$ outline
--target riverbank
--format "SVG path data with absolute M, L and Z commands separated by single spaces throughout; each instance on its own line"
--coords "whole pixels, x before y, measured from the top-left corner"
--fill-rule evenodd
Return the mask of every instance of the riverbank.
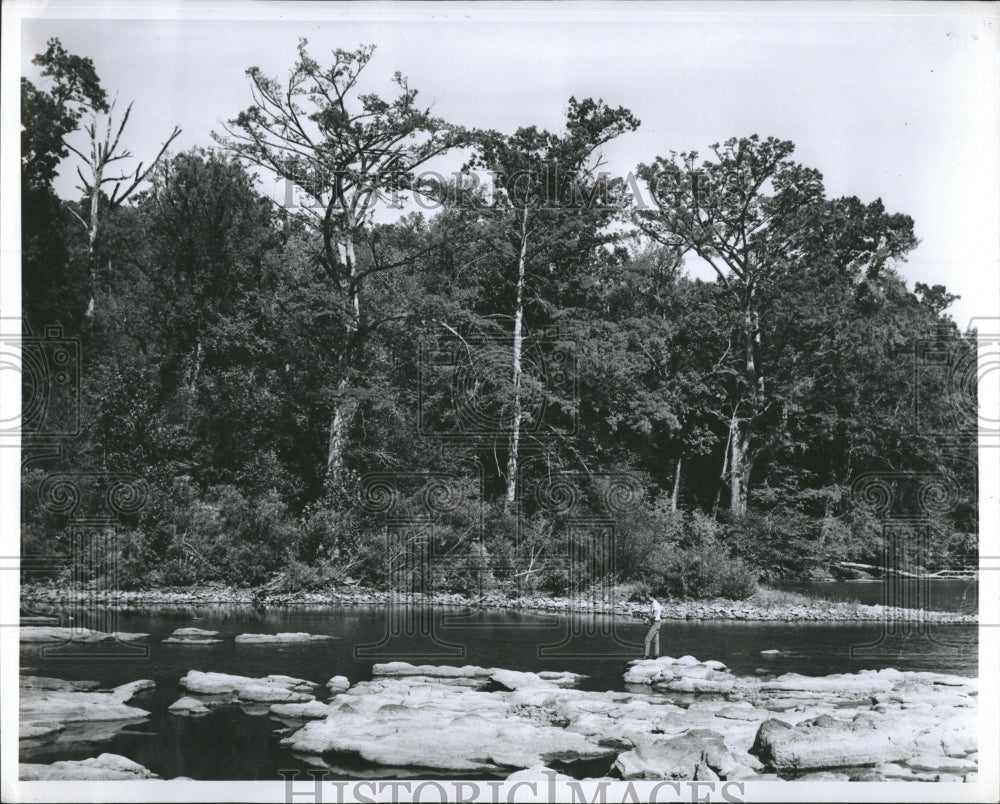
M 612 594 L 602 598 L 572 598 L 538 595 L 511 597 L 495 593 L 471 596 L 458 593 L 393 593 L 356 586 L 342 586 L 319 591 L 302 591 L 283 593 L 264 593 L 258 589 L 238 589 L 221 585 L 211 585 L 145 590 L 75 590 L 65 585 L 23 585 L 21 589 L 21 602 L 26 605 L 79 605 L 84 598 L 88 605 L 114 605 L 124 610 L 147 607 L 210 604 L 224 604 L 272 607 L 290 607 L 308 605 L 333 605 L 337 606 L 406 604 L 491 610 L 555 613 L 587 613 L 639 618 L 646 609 L 641 603 L 628 601 L 625 594 Z M 965 613 L 911 609 L 830 600 L 765 588 L 761 588 L 747 600 L 737 601 L 719 598 L 710 600 L 663 600 L 663 618 L 669 620 L 725 620 L 779 622 L 878 622 L 882 621 L 975 624 L 978 618 Z

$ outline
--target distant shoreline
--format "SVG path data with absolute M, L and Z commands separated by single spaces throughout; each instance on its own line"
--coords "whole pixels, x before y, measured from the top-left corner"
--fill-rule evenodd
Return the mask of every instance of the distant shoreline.
M 773 622 L 878 622 L 886 620 L 976 625 L 977 616 L 956 612 L 921 610 L 834 601 L 763 588 L 746 600 L 663 600 L 663 619 L 671 620 Z M 512 598 L 493 593 L 472 597 L 457 593 L 391 593 L 359 587 L 339 587 L 329 590 L 263 594 L 257 600 L 265 609 L 311 605 L 382 605 L 393 603 L 515 612 L 537 612 L 549 614 L 587 613 L 639 617 L 644 609 L 641 603 L 603 600 L 590 601 L 540 595 Z M 21 587 L 21 603 L 56 605 L 79 604 L 82 593 L 89 604 L 116 605 L 124 609 L 161 606 L 230 605 L 252 605 L 259 590 L 214 586 L 199 586 L 130 591 L 87 590 L 83 592 L 61 587 L 26 585 Z

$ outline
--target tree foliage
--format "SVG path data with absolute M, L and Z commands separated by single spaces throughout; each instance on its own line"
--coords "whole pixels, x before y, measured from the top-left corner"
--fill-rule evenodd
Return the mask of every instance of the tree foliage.
M 24 309 L 34 332 L 54 324 L 83 343 L 82 434 L 51 439 L 59 448 L 25 469 L 24 544 L 49 555 L 66 549 L 63 521 L 39 506 L 35 492 L 46 471 L 140 473 L 150 484 L 149 504 L 125 523 L 120 564 L 133 584 L 265 583 L 284 572 L 283 588 L 361 578 L 372 583 L 565 592 L 605 582 L 606 546 L 567 553 L 567 534 L 582 521 L 606 521 L 621 477 L 632 481 L 628 508 L 615 519 L 614 578 L 679 595 L 748 595 L 756 579 L 828 573 L 843 559 L 877 564 L 883 554 L 879 512 L 851 490 L 858 478 L 875 472 L 902 490 L 913 478 L 947 478 L 950 491 L 928 518 L 934 550 L 913 559 L 931 568 L 959 564 L 974 552 L 977 509 L 975 435 L 963 428 L 974 405 L 975 343 L 945 312 L 956 297 L 942 284 L 907 285 L 898 266 L 916 245 L 913 220 L 875 201 L 827 197 L 821 174 L 794 161 L 792 142 L 753 135 L 711 146 L 708 156 L 671 152 L 636 169 L 650 203 L 623 204 L 638 185 L 601 172 L 603 148 L 640 125 L 632 112 L 592 99 L 570 98 L 562 130 L 471 131 L 433 116 L 398 72 L 387 97 L 371 90 L 373 49 L 335 50 L 326 66 L 309 56 L 303 39 L 286 83 L 249 69 L 251 101 L 210 148 L 162 155 L 107 197 L 103 173 L 67 200 L 50 187 L 85 116 L 112 112 L 90 60 L 67 54 L 55 39 L 36 60 L 49 86 L 23 85 Z M 464 559 L 435 568 L 385 548 L 386 514 L 376 504 L 387 503 L 396 519 L 428 524 L 408 546 Z M 466 163 L 452 181 L 418 181 L 421 167 L 459 147 Z M 87 318 L 95 250 L 86 205 L 98 198 L 101 302 Z M 434 214 L 378 212 L 416 193 L 439 204 Z M 287 181 L 286 203 L 276 206 L 261 183 Z M 111 158 L 123 120 L 104 146 L 95 127 L 90 138 Z M 381 498 L 371 478 L 389 478 Z M 74 411 L 53 405 L 56 420 Z

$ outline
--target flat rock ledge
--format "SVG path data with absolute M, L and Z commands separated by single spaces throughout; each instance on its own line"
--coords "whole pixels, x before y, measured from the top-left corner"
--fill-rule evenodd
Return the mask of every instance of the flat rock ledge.
M 100 742 L 111 739 L 126 726 L 147 720 L 150 712 L 128 704 L 136 694 L 156 687 L 152 680 L 133 681 L 105 691 L 93 690 L 97 682 L 71 681 L 31 676 L 21 676 L 19 686 L 19 740 L 21 751 L 29 755 L 35 749 L 55 743 L 64 744 Z
M 271 716 L 294 726 L 281 743 L 311 763 L 336 768 L 345 756 L 356 756 L 382 767 L 385 773 L 454 772 L 522 778 L 567 771 L 575 761 L 588 760 L 588 772 L 606 762 L 605 778 L 645 780 L 856 780 L 973 781 L 977 772 L 977 680 L 942 674 L 886 670 L 812 677 L 789 674 L 771 679 L 733 676 L 722 662 L 664 658 L 631 662 L 624 677 L 634 692 L 590 692 L 572 686 L 582 677 L 571 673 L 529 673 L 492 668 L 416 665 L 400 662 L 374 665 L 372 681 L 356 683 L 324 703 L 316 701 L 271 706 Z
M 530 687 L 553 688 L 574 686 L 587 676 L 565 671 L 524 672 L 497 668 L 486 668 L 468 665 L 460 667 L 421 665 L 417 666 L 404 662 L 391 662 L 373 665 L 372 675 L 377 678 L 382 677 L 403 678 L 416 677 L 426 682 L 431 681 L 447 684 L 481 688 L 493 683 L 499 684 L 509 690 Z
M 98 757 L 71 761 L 59 761 L 49 764 L 20 763 L 18 778 L 23 781 L 112 781 L 160 779 L 160 777 L 143 766 L 121 755 L 109 753 L 102 753 Z
M 190 695 L 213 696 L 203 702 L 207 706 L 237 703 L 304 703 L 315 699 L 315 693 L 319 685 L 309 681 L 283 675 L 271 675 L 261 678 L 254 678 L 222 673 L 191 670 L 180 680 L 179 685 Z
M 409 675 L 404 677 L 384 677 L 355 685 L 326 705 L 326 717 L 313 720 L 281 741 L 296 753 L 321 757 L 339 754 L 354 754 L 371 763 L 392 768 L 418 769 L 425 771 L 507 775 L 513 771 L 547 765 L 551 761 L 608 758 L 609 764 L 615 754 L 612 749 L 546 720 L 520 716 L 511 712 L 510 693 L 485 692 L 462 684 L 442 683 L 442 679 L 454 677 Z M 533 688 L 539 692 L 563 691 L 553 684 Z
M 163 644 L 204 645 L 209 645 L 220 644 L 224 641 L 219 637 L 219 631 L 201 629 L 192 627 L 177 628 L 170 636 L 163 640 Z
M 101 642 L 110 640 L 125 641 L 136 641 L 147 638 L 149 634 L 142 633 L 108 632 L 97 631 L 87 628 L 82 628 L 50 626 L 26 626 L 22 625 L 19 629 L 19 642 L 24 643 L 32 643 Z
M 283 632 L 275 634 L 242 634 L 235 637 L 235 644 L 276 644 L 301 643 L 319 641 L 331 641 L 339 638 L 328 635 L 316 635 L 303 632 Z

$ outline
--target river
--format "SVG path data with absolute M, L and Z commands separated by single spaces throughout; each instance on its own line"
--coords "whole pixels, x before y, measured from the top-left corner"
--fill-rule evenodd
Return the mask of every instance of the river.
M 345 606 L 303 606 L 255 611 L 248 607 L 202 605 L 119 612 L 117 626 L 120 631 L 148 633 L 148 657 L 106 658 L 88 656 L 95 646 L 80 646 L 64 657 L 43 657 L 40 646 L 22 646 L 21 663 L 37 675 L 98 682 L 110 686 L 142 678 L 154 679 L 157 688 L 134 703 L 152 713 L 150 719 L 97 746 L 39 748 L 21 761 L 50 762 L 59 759 L 81 759 L 105 751 L 126 755 L 164 777 L 186 776 L 199 780 L 276 780 L 280 769 L 304 769 L 310 766 L 281 747 L 274 730 L 283 726 L 264 714 L 248 714 L 237 706 L 222 707 L 199 719 L 168 714 L 167 707 L 181 695 L 176 682 L 191 669 L 255 676 L 285 674 L 323 684 L 333 675 L 345 675 L 353 682 L 371 679 L 372 663 L 397 659 L 417 663 L 494 666 L 518 670 L 569 670 L 590 676 L 581 686 L 597 690 L 625 690 L 622 676 L 627 660 L 639 656 L 645 627 L 638 622 L 583 615 L 560 617 L 536 614 L 424 608 L 397 610 L 401 625 L 417 626 L 417 636 L 401 636 L 384 643 L 388 621 L 385 607 Z M 665 621 L 661 630 L 661 654 L 722 660 L 738 675 L 793 672 L 817 675 L 886 667 L 977 675 L 977 628 L 969 626 L 906 627 L 887 635 L 879 624 Z M 236 645 L 231 638 L 240 633 L 275 633 L 285 630 L 337 636 L 336 641 L 281 645 Z M 850 582 L 835 584 L 814 583 L 799 589 L 837 599 L 860 600 L 863 595 L 882 595 L 878 584 Z M 225 641 L 212 646 L 167 645 L 161 643 L 176 628 L 191 626 L 220 631 Z M 941 609 L 964 610 L 976 586 L 967 581 L 937 581 L 937 599 Z M 364 778 L 367 769 L 360 766 L 343 777 Z M 433 639 L 420 637 L 420 624 L 435 635 Z M 77 624 L 100 626 L 97 621 Z

